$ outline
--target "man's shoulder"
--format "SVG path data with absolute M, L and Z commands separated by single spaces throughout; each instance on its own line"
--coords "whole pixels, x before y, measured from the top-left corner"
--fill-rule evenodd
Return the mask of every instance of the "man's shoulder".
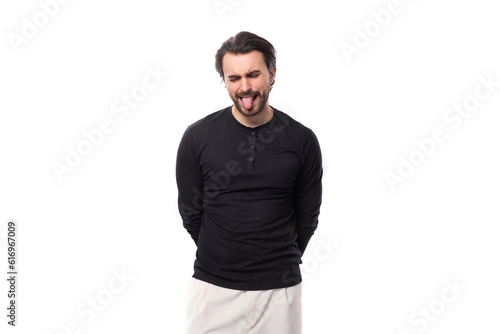
M 225 116 L 229 107 L 225 107 L 225 108 L 219 110 L 215 112 L 213 112 L 193 123 L 188 126 L 188 129 L 192 131 L 202 131 L 210 126 L 216 125 L 221 123 L 225 118 Z
M 289 141 L 299 154 L 303 162 L 305 161 L 306 152 L 311 152 L 320 151 L 320 145 L 317 137 L 313 130 L 293 118 L 286 113 L 275 109 L 277 118 L 279 119 L 278 124 L 274 127 L 273 131 L 278 132 L 282 132 L 285 134 Z
M 311 129 L 295 119 L 288 114 L 280 110 L 273 107 L 275 111 L 276 116 L 279 121 L 280 127 L 284 129 L 288 132 L 295 135 L 293 137 L 299 136 L 305 139 L 314 133 Z

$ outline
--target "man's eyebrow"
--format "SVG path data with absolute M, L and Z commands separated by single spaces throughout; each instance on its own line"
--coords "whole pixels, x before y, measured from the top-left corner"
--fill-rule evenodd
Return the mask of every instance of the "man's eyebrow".
M 255 70 L 251 71 L 245 75 L 250 75 L 250 76 L 258 74 L 262 73 L 261 72 L 260 70 Z
M 262 72 L 259 70 L 253 70 L 251 71 L 244 75 L 247 75 L 245 76 L 251 75 L 249 76 L 259 74 Z M 242 77 L 239 75 L 232 74 L 234 75 L 229 75 L 228 78 L 230 79 L 234 79 Z

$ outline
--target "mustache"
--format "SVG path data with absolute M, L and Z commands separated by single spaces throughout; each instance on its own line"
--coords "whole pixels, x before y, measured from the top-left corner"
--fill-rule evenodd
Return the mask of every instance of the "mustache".
M 245 97 L 249 97 L 258 96 L 261 94 L 257 91 L 248 90 L 250 91 L 243 92 L 237 95 L 236 96 L 240 98 Z

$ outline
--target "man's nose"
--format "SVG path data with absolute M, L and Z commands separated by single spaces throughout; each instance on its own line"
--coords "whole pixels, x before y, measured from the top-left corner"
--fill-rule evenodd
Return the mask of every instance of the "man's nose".
M 244 92 L 249 91 L 247 90 L 251 89 L 250 81 L 245 77 L 244 76 L 241 80 L 241 84 L 240 89 Z

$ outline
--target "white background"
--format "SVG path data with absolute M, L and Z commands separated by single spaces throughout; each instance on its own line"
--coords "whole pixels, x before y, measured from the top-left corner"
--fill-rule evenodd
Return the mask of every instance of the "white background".
M 6 326 L 7 285 L 4 278 L 0 285 L 1 333 L 63 333 L 68 324 L 75 323 L 80 333 L 182 333 L 185 288 L 193 266 L 195 246 L 182 225 L 176 202 L 175 157 L 180 137 L 187 126 L 203 116 L 232 104 L 214 68 L 214 54 L 223 41 L 244 29 L 268 39 L 277 49 L 277 79 L 269 103 L 314 130 L 320 142 L 324 160 L 324 195 L 319 227 L 305 254 L 303 292 L 304 334 L 341 333 L 498 333 L 500 287 L 498 227 L 500 191 L 499 127 L 500 86 L 455 129 L 442 119 L 447 109 L 473 95 L 481 77 L 500 81 L 499 15 L 492 0 L 457 1 L 401 0 L 399 10 L 379 32 L 373 30 L 369 43 L 348 59 L 341 50 L 341 42 L 354 45 L 358 29 L 375 28 L 372 12 L 387 9 L 391 1 L 291 1 L 233 0 L 220 16 L 212 1 L 118 1 L 74 0 L 62 5 L 38 32 L 16 47 L 11 41 L 13 34 L 22 36 L 22 27 L 42 10 L 39 1 L 24 0 L 1 2 L 0 85 L 0 235 L 4 238 L 9 218 L 18 222 L 18 327 Z M 106 117 L 112 120 L 115 128 L 79 164 L 59 180 L 51 164 L 65 162 L 68 149 L 85 140 L 83 132 L 95 129 Z M 383 173 L 397 173 L 400 155 L 407 159 L 418 148 L 414 141 L 430 138 L 434 128 L 442 128 L 448 137 L 392 191 Z M 111 108 L 114 101 L 141 84 L 149 66 L 170 73 L 123 121 Z M 134 276 L 119 293 L 114 293 L 92 321 L 76 312 L 90 298 L 109 296 L 105 290 L 113 279 L 113 270 Z M 465 287 L 449 304 L 439 301 L 447 280 Z M 1 239 L 1 269 L 6 273 L 6 243 Z M 432 321 L 416 314 L 431 307 Z

